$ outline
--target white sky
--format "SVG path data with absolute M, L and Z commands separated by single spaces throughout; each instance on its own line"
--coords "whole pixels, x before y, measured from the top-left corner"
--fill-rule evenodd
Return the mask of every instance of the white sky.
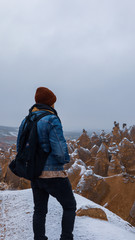
M 49 88 L 56 94 L 57 98 L 56 108 L 63 123 L 64 130 L 76 130 L 96 128 L 103 129 L 112 128 L 114 120 L 118 121 L 121 125 L 125 121 L 129 126 L 135 124 L 135 37 L 135 0 L 67 0 L 69 1 L 57 0 L 0 0 L 0 106 L 1 110 L 0 125 L 14 126 L 18 127 L 23 117 L 28 113 L 28 109 L 34 104 L 34 96 L 36 88 L 40 86 L 44 86 Z

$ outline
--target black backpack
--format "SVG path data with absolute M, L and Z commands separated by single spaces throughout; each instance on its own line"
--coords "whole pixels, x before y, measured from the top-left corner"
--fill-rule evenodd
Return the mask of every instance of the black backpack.
M 39 177 L 41 174 L 44 167 L 45 162 L 51 150 L 49 152 L 45 152 L 42 148 L 38 140 L 37 126 L 37 122 L 43 117 L 47 115 L 50 115 L 51 113 L 47 111 L 39 115 L 34 114 L 34 117 L 32 117 L 31 113 L 27 116 L 25 121 L 21 135 L 19 141 L 18 150 L 17 154 L 15 158 L 9 165 L 10 170 L 16 175 L 20 177 L 22 177 L 29 180 L 33 180 Z

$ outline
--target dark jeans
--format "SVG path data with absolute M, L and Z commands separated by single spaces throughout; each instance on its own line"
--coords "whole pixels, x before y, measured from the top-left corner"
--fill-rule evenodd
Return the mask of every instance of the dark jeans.
M 52 178 L 44 179 L 40 178 L 33 181 L 31 183 L 33 194 L 34 204 L 33 225 L 34 236 L 34 240 L 46 240 L 45 233 L 45 224 L 49 194 L 56 198 L 58 201 L 62 206 L 63 210 L 62 223 L 62 227 L 61 240 L 73 240 L 73 234 L 72 234 L 74 226 L 75 215 L 76 207 L 76 203 L 72 190 L 71 185 L 68 178 L 64 178 Z

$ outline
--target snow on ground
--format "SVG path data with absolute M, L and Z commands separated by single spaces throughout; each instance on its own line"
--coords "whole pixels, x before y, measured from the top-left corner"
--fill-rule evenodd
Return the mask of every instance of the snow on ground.
M 32 224 L 33 204 L 33 200 L 31 188 L 26 190 L 10 191 L 0 191 L 0 240 L 33 240 Z M 103 209 L 106 213 L 109 221 L 105 221 L 91 218 L 87 217 L 76 217 L 74 233 L 74 240 L 128 240 L 135 240 L 135 228 L 129 226 L 129 224 L 108 210 L 100 206 L 85 198 L 75 194 L 77 202 L 77 208 L 86 208 L 87 206 L 92 207 L 99 207 Z M 52 197 L 50 197 L 49 202 L 49 209 L 47 217 L 47 235 L 50 240 L 59 240 L 60 232 L 60 225 L 62 213 L 62 209 L 59 203 Z

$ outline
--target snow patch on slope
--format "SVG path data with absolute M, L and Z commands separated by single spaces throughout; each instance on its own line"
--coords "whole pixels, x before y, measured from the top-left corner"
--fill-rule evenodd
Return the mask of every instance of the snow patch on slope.
M 10 191 L 0 191 L 0 227 L 1 225 L 0 238 L 2 240 L 22 240 L 26 239 L 29 240 L 33 240 L 32 222 L 33 206 L 33 200 L 31 188 L 26 190 Z M 75 196 L 77 203 L 77 209 L 89 207 L 92 208 L 98 207 L 104 210 L 107 215 L 108 222 L 101 220 L 91 218 L 87 217 L 76 217 L 74 233 L 74 239 L 77 240 L 124 240 L 128 239 L 133 240 L 135 239 L 135 228 L 133 227 L 131 228 L 127 222 L 123 220 L 119 217 L 103 207 L 79 195 L 75 194 Z M 46 227 L 47 231 L 47 235 L 50 240 L 59 240 L 61 224 L 62 209 L 59 203 L 52 197 L 50 197 L 49 202 L 49 210 L 47 216 L 47 222 Z

